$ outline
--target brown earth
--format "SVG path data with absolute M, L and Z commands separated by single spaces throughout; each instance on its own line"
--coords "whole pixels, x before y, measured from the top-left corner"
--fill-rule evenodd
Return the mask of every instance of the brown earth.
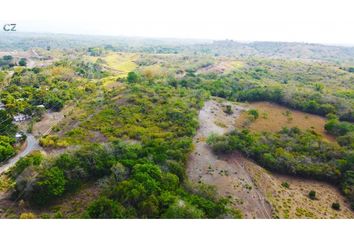
M 218 102 L 215 100 L 206 101 L 204 108 L 200 111 L 199 116 L 200 127 L 194 139 L 195 147 L 187 166 L 187 173 L 190 179 L 194 182 L 201 182 L 216 186 L 217 192 L 222 196 L 230 198 L 234 206 L 242 211 L 244 218 L 271 218 L 272 214 L 270 205 L 267 203 L 263 194 L 254 184 L 251 177 L 242 164 L 239 164 L 237 157 L 231 161 L 227 161 L 216 156 L 209 147 L 206 142 L 207 137 L 212 133 L 223 134 L 233 129 L 234 122 L 242 110 L 242 107 L 230 102 Z M 231 115 L 224 113 L 223 109 L 226 104 L 232 106 L 233 112 Z
M 249 121 L 247 112 L 242 113 L 236 122 L 236 127 L 240 128 L 245 127 L 249 128 L 252 131 L 258 132 L 267 131 L 275 132 L 279 131 L 284 127 L 298 127 L 303 130 L 313 130 L 317 133 L 321 135 L 325 139 L 329 141 L 335 141 L 335 138 L 325 132 L 324 126 L 326 122 L 326 118 L 311 114 L 295 110 L 290 109 L 273 103 L 265 102 L 257 102 L 253 103 L 250 103 L 245 106 L 249 109 L 255 109 L 259 111 L 259 118 L 254 121 Z

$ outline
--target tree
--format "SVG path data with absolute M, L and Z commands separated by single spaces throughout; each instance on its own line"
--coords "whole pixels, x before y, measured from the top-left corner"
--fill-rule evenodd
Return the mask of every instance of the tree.
M 312 190 L 311 190 L 308 195 L 311 200 L 315 200 L 316 198 L 316 192 Z
M 111 169 L 113 175 L 116 181 L 119 182 L 126 179 L 128 175 L 127 169 L 122 164 L 118 162 L 112 166 Z
M 131 83 L 136 83 L 138 81 L 139 77 L 137 73 L 133 72 L 129 72 L 127 78 L 128 82 Z
M 54 199 L 59 196 L 63 195 L 65 191 L 66 180 L 64 174 L 64 173 L 61 169 L 57 167 L 53 167 L 44 171 L 44 172 L 37 182 L 34 187 L 34 190 L 35 194 L 33 195 L 34 199 L 32 199 L 35 203 L 39 205 L 43 205 Z
M 190 204 L 189 203 L 182 200 L 178 200 L 168 208 L 164 214 L 163 213 L 162 218 L 177 219 L 199 219 L 204 217 L 204 215 L 203 211 Z
M 337 202 L 334 203 L 333 202 L 331 207 L 335 210 L 339 211 L 340 209 L 340 204 Z
M 225 113 L 229 114 L 229 115 L 233 113 L 231 105 L 226 105 Z
M 9 158 L 15 154 L 15 150 L 11 145 L 6 139 L 1 139 L 6 137 L 4 136 L 0 136 L 0 162 L 7 160 Z
M 13 59 L 14 58 L 10 55 L 5 55 L 4 57 L 3 55 L 3 60 L 8 61 L 12 61 Z
M 126 214 L 125 215 L 126 210 L 122 205 L 106 197 L 100 197 L 99 199 L 90 204 L 90 205 L 86 211 L 86 215 L 87 214 L 89 218 L 102 219 L 110 219 L 121 218 L 125 218 Z
M 22 66 L 26 66 L 27 65 L 27 61 L 26 58 L 21 58 L 19 61 L 19 65 Z
M 0 135 L 4 135 L 9 136 L 13 135 L 16 133 L 17 129 L 16 124 L 15 126 L 12 122 L 13 118 L 12 117 L 8 112 L 4 110 L 0 110 Z

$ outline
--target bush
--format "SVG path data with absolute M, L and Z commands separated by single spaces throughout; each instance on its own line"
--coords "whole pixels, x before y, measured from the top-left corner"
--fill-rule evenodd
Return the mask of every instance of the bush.
M 26 66 L 27 64 L 27 60 L 25 58 L 21 58 L 19 61 L 19 65 L 22 66 Z
M 316 198 L 316 192 L 312 190 L 311 190 L 308 195 L 311 200 L 315 200 Z
M 233 111 L 231 105 L 226 105 L 226 108 L 224 112 L 230 115 L 234 112 Z
M 340 209 L 340 204 L 337 202 L 334 203 L 333 202 L 331 207 L 335 210 L 339 211 Z
M 287 182 L 282 182 L 281 186 L 285 187 L 283 188 L 288 188 L 289 190 L 289 183 Z
M 39 205 L 44 205 L 55 199 L 60 196 L 62 196 L 65 190 L 65 186 L 67 181 L 65 178 L 63 171 L 57 167 L 52 167 L 54 168 L 46 169 L 39 178 L 39 180 L 35 183 L 34 188 L 34 193 L 32 197 L 31 201 Z
M 259 118 L 259 114 L 258 110 L 254 109 L 252 109 L 247 112 L 250 119 L 253 120 L 253 121 L 258 119 Z
M 138 82 L 139 78 L 139 75 L 137 73 L 133 72 L 129 72 L 127 78 L 128 83 L 134 83 Z
M 21 219 L 35 219 L 38 217 L 36 215 L 30 212 L 23 212 L 25 213 L 21 213 L 20 218 Z
M 181 200 L 179 200 L 170 206 L 162 216 L 162 218 L 177 219 L 199 219 L 204 217 L 204 212 L 190 204 L 185 202 Z
M 120 204 L 116 202 L 105 197 L 100 197 L 99 199 L 90 204 L 91 205 L 87 208 L 86 213 L 89 218 L 102 219 L 106 219 L 125 218 L 126 216 L 126 209 Z

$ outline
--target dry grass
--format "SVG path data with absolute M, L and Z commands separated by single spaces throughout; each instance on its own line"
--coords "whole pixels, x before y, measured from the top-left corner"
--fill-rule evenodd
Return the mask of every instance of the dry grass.
M 250 122 L 248 120 L 248 113 L 244 112 L 236 121 L 236 125 L 238 128 L 243 127 L 248 127 L 252 131 L 259 132 L 268 131 L 275 132 L 279 131 L 284 127 L 298 127 L 303 130 L 311 129 L 322 136 L 329 141 L 334 141 L 334 137 L 330 135 L 325 132 L 324 127 L 326 120 L 325 118 L 316 115 L 305 113 L 300 111 L 292 110 L 288 108 L 275 104 L 266 102 L 258 102 L 254 103 L 250 103 L 247 107 L 250 109 L 257 109 L 259 112 L 259 117 L 257 120 Z
M 354 214 L 350 209 L 350 207 L 346 199 L 335 186 L 319 181 L 303 179 L 281 175 L 270 173 L 253 162 L 246 159 L 239 159 L 251 176 L 256 186 L 265 194 L 273 209 L 274 213 L 274 217 L 283 218 L 353 218 Z M 332 210 L 331 206 L 333 202 L 339 202 L 341 206 L 341 211 Z M 308 195 L 311 190 L 316 191 L 316 200 L 311 200 Z M 282 186 L 285 181 L 289 184 L 289 188 Z

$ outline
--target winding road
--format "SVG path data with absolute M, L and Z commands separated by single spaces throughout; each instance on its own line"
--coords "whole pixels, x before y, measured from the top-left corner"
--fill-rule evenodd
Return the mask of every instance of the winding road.
M 31 134 L 27 134 L 26 145 L 25 149 L 21 150 L 17 155 L 7 161 L 2 165 L 0 167 L 0 175 L 15 165 L 17 161 L 18 161 L 23 157 L 24 157 L 30 153 L 35 150 L 40 150 L 41 148 L 41 146 L 39 144 L 37 139 Z

